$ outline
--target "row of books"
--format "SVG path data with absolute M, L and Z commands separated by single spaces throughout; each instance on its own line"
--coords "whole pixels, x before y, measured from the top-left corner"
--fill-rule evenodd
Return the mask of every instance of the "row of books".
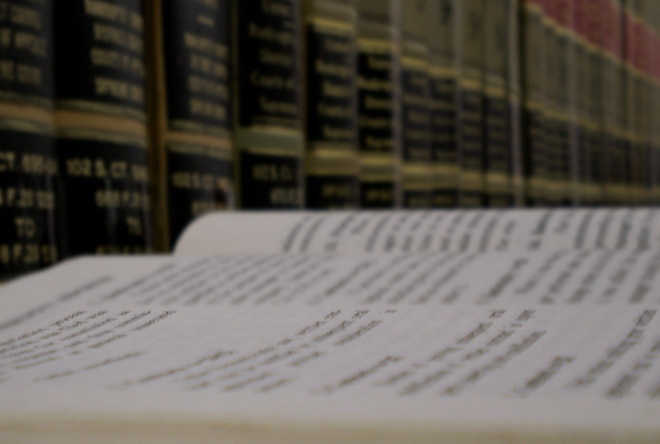
M 0 3 L 0 277 L 11 276 L 77 254 L 137 253 L 169 250 L 185 226 L 195 217 L 216 209 L 450 208 L 479 206 L 653 204 L 660 196 L 660 126 L 654 125 L 653 115 L 660 110 L 660 62 L 656 48 L 660 42 L 660 6 L 653 0 L 71 0 L 56 6 L 54 1 L 10 0 Z

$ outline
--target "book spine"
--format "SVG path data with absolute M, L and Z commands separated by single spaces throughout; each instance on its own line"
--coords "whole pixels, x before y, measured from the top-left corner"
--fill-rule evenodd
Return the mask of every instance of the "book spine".
M 560 205 L 567 207 L 573 206 L 575 202 L 573 183 L 573 166 L 574 160 L 573 155 L 576 149 L 573 128 L 575 104 L 575 60 L 574 47 L 575 41 L 572 33 L 573 5 L 572 0 L 555 0 L 556 37 L 558 44 L 558 70 L 555 85 L 557 93 L 558 119 L 559 167 Z
M 648 137 L 649 129 L 649 106 L 648 79 L 646 74 L 649 57 L 650 47 L 648 39 L 648 23 L 647 25 L 649 7 L 647 1 L 641 1 L 639 13 L 639 30 L 640 38 L 639 59 L 637 67 L 639 87 L 639 106 L 640 112 L 638 116 L 639 133 L 638 164 L 640 187 L 640 195 L 638 204 L 643 206 L 649 204 L 650 186 L 651 186 L 650 175 L 651 170 L 648 162 L 649 154 L 649 142 Z
M 341 209 L 356 208 L 359 204 L 359 160 L 357 148 L 357 98 L 356 53 L 357 13 L 355 0 L 304 0 L 303 5 L 305 49 L 305 102 L 306 152 L 305 159 L 306 181 L 306 206 L 313 209 Z
M 510 168 L 509 109 L 509 103 L 507 95 L 507 25 L 509 0 L 489 0 L 484 2 L 483 62 L 484 66 L 483 124 L 485 185 L 485 205 L 491 207 L 508 207 L 512 205 L 513 199 L 511 179 L 509 174 Z
M 429 101 L 430 93 L 429 64 L 429 54 L 426 25 L 428 17 L 428 0 L 412 1 L 405 0 L 401 2 L 402 32 L 401 89 L 402 151 L 402 207 L 407 208 L 430 208 L 432 203 L 433 176 L 431 166 L 432 147 L 431 142 L 431 114 Z
M 546 174 L 544 124 L 544 100 L 543 89 L 545 74 L 545 44 L 542 24 L 543 4 L 540 0 L 523 0 L 521 6 L 521 44 L 523 99 L 523 166 L 525 185 L 525 206 L 541 206 L 544 202 Z
M 507 28 L 507 50 L 506 61 L 507 95 L 509 110 L 508 138 L 510 145 L 510 173 L 514 205 L 520 208 L 524 203 L 524 178 L 522 144 L 522 113 L 521 108 L 522 98 L 520 36 L 520 22 L 519 18 L 520 8 L 520 0 L 509 0 L 508 5 Z
M 592 176 L 590 155 L 591 141 L 590 137 L 594 126 L 589 116 L 590 107 L 590 87 L 591 83 L 590 54 L 588 38 L 589 1 L 577 1 L 575 7 L 576 56 L 577 68 L 577 138 L 578 191 L 577 196 L 579 205 L 589 205 L 593 204 L 594 187 Z
M 656 2 L 652 1 L 646 1 L 643 18 L 644 26 L 644 57 L 642 69 L 642 73 L 644 85 L 644 91 L 643 98 L 644 102 L 643 127 L 644 151 L 644 174 L 645 178 L 644 183 L 645 193 L 643 205 L 651 205 L 655 202 L 653 198 L 654 192 L 654 176 L 653 159 L 654 155 L 653 136 L 654 129 L 657 124 L 654 120 L 653 109 L 654 82 L 652 76 L 652 69 L 653 59 L 658 48 L 654 46 L 653 35 L 653 16 Z
M 561 182 L 561 152 L 560 133 L 561 117 L 558 93 L 559 61 L 559 44 L 557 36 L 558 24 L 556 20 L 556 14 L 557 4 L 555 0 L 544 0 L 542 4 L 542 36 L 544 43 L 544 66 L 545 72 L 542 85 L 543 107 L 543 131 L 545 154 L 544 202 L 546 206 L 555 207 L 560 206 L 562 197 Z
M 568 160 L 569 164 L 567 173 L 569 180 L 570 206 L 579 206 L 580 185 L 579 176 L 579 134 L 580 130 L 579 95 L 578 89 L 580 80 L 580 46 L 581 42 L 577 28 L 577 15 L 576 13 L 578 0 L 569 0 L 566 2 L 565 19 L 568 57 L 567 78 L 567 85 L 563 88 L 567 97 L 567 103 L 569 122 L 569 147 Z
M 660 46 L 660 4 L 657 2 L 653 2 L 651 47 L 657 49 L 651 52 L 652 59 L 651 68 L 651 75 L 653 83 L 652 98 L 652 110 L 651 115 L 656 119 L 652 121 L 652 157 L 651 162 L 653 170 L 653 187 L 652 204 L 656 205 L 660 204 L 660 126 L 657 122 L 658 116 L 660 116 L 660 55 L 657 50 Z
M 459 80 L 459 85 L 457 95 L 457 110 L 458 122 L 457 126 L 460 167 L 460 206 L 465 207 L 481 207 L 484 202 L 485 183 L 484 179 L 483 120 L 483 51 L 484 4 L 482 0 L 459 0 L 455 3 L 457 24 L 456 29 L 456 37 L 457 69 Z
M 628 0 L 625 22 L 626 26 L 627 96 L 627 114 L 629 179 L 630 185 L 629 200 L 632 205 L 642 205 L 646 197 L 645 182 L 644 174 L 646 162 L 644 154 L 645 150 L 643 136 L 644 102 L 644 93 L 642 73 L 642 68 L 644 61 L 644 41 L 642 15 L 644 8 L 643 2 L 639 1 L 632 2 Z
M 304 145 L 302 126 L 302 78 L 300 1 L 296 0 L 265 0 L 258 2 L 232 0 L 232 49 L 234 149 L 236 204 L 239 209 L 290 209 L 301 208 L 304 201 L 303 176 L 302 168 Z
M 157 250 L 169 251 L 187 224 L 196 217 L 206 212 L 230 208 L 233 204 L 233 184 L 230 91 L 229 75 L 231 18 L 229 0 L 219 0 L 212 2 L 191 2 L 187 0 L 151 0 L 147 2 L 150 58 L 148 66 L 151 126 L 151 171 L 154 184 L 152 191 L 154 237 Z
M 432 147 L 432 161 L 433 183 L 432 206 L 436 208 L 453 208 L 458 206 L 459 178 L 459 170 L 456 127 L 457 121 L 456 109 L 457 79 L 454 40 L 454 31 L 455 25 L 453 0 L 434 0 L 429 3 L 428 38 L 430 53 L 430 92 Z
M 632 74 L 632 70 L 630 45 L 632 34 L 631 29 L 630 0 L 621 0 L 621 17 L 623 45 L 622 49 L 623 63 L 623 94 L 624 98 L 623 115 L 624 140 L 622 149 L 624 158 L 623 167 L 624 182 L 623 197 L 627 205 L 632 205 L 634 199 L 635 189 L 632 171 L 632 166 L 634 134 L 632 122 L 632 109 L 634 89 L 634 83 Z
M 605 52 L 603 75 L 603 89 L 604 135 L 603 146 L 607 153 L 605 169 L 606 173 L 605 202 L 610 205 L 625 205 L 626 201 L 625 191 L 624 112 L 624 90 L 623 86 L 624 78 L 622 22 L 621 2 L 617 0 L 607 0 L 602 4 L 604 18 L 603 35 L 603 44 Z
M 53 144 L 54 128 L 53 114 L 52 29 L 52 1 L 37 2 L 17 0 L 0 3 L 0 139 L 2 143 L 0 150 L 0 281 L 28 271 L 37 269 L 55 262 L 61 255 L 58 193 L 59 170 Z
M 138 253 L 150 250 L 151 242 L 146 115 L 145 104 L 145 66 L 143 2 L 138 0 L 72 0 L 64 7 L 54 8 L 55 77 L 57 148 L 64 185 L 64 206 L 69 254 L 95 253 L 99 254 Z
M 603 12 L 602 0 L 590 0 L 588 7 L 588 17 L 587 46 L 590 53 L 589 114 L 590 124 L 589 157 L 591 173 L 592 187 L 589 192 L 588 198 L 590 205 L 600 206 L 604 204 L 604 195 L 606 179 L 604 168 L 607 157 L 607 152 L 604 147 L 603 140 L 603 117 L 604 113 L 603 98 L 604 53 L 602 44 Z
M 398 207 L 399 185 L 400 128 L 400 102 L 397 90 L 400 59 L 400 30 L 398 2 L 393 0 L 358 0 L 359 21 L 357 46 L 358 130 L 358 141 L 360 152 L 360 196 L 362 209 Z

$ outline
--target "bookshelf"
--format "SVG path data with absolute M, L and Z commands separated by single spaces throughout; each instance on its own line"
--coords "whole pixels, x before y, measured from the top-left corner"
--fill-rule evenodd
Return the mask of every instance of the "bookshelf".
M 0 53 L 0 276 L 4 280 L 78 254 L 128 254 L 169 251 L 186 225 L 198 216 L 213 210 L 458 208 L 654 206 L 660 199 L 660 126 L 655 122 L 660 103 L 660 6 L 654 0 L 287 0 L 190 2 L 186 0 L 75 0 L 56 7 L 54 1 L 33 2 L 9 0 L 0 15 L 3 26 Z

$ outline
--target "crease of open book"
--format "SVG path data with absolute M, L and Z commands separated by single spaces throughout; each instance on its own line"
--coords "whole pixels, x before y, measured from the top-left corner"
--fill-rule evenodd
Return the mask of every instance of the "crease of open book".
M 74 418 L 49 412 L 34 414 L 31 418 L 7 417 L 0 418 L 0 442 L 28 444 L 47 442 L 51 444 L 71 444 L 95 442 L 104 444 L 125 443 L 197 443 L 220 442 L 227 444 L 239 443 L 300 444 L 362 443 L 401 444 L 431 443 L 436 444 L 521 444 L 525 443 L 544 444 L 606 444 L 613 443 L 657 444 L 660 440 L 660 429 L 653 427 L 644 428 L 636 427 L 620 428 L 604 427 L 597 429 L 581 426 L 566 426 L 562 427 L 490 424 L 474 422 L 470 423 L 415 422 L 361 423 L 348 421 L 312 423 L 289 421 L 273 418 L 254 421 L 256 419 L 187 417 L 181 415 L 161 416 L 139 415 L 78 415 Z

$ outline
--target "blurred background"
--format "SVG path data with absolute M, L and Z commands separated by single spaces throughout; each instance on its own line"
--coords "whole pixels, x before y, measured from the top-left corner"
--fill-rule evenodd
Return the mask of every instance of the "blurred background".
M 653 0 L 72 0 L 66 2 L 11 0 L 0 3 L 0 281 L 82 254 L 135 254 L 169 251 L 184 228 L 196 217 L 210 211 L 248 210 L 431 209 L 541 207 L 655 206 L 660 197 L 660 65 L 660 2 Z

